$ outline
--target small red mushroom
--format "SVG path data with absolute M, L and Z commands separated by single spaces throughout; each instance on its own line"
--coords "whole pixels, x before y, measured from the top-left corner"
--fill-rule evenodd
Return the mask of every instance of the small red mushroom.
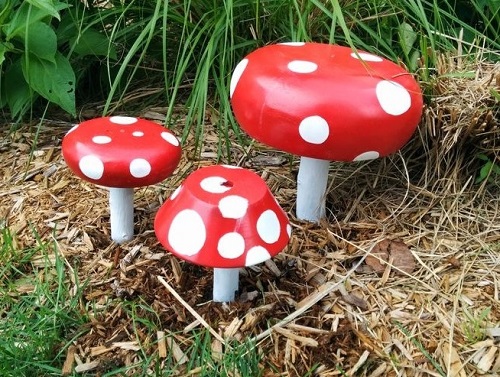
M 179 141 L 170 131 L 158 124 L 148 120 L 132 117 L 114 116 L 98 118 L 83 122 L 72 128 L 64 137 L 62 143 L 62 153 L 68 167 L 79 177 L 90 182 L 109 188 L 111 236 L 115 242 L 121 243 L 132 239 L 134 223 L 133 218 L 133 188 L 145 186 L 160 182 L 172 174 L 180 160 L 181 150 Z
M 217 165 L 200 168 L 185 179 L 158 211 L 154 226 L 156 235 L 161 244 L 174 255 L 189 262 L 214 269 L 213 298 L 214 302 L 229 302 L 234 300 L 235 293 L 238 289 L 239 269 L 263 262 L 283 250 L 289 240 L 291 233 L 291 226 L 286 215 L 260 176 L 246 169 L 225 165 Z
M 330 161 L 361 161 L 386 156 L 400 149 L 411 137 L 420 121 L 423 103 L 421 91 L 417 82 L 406 70 L 391 61 L 366 52 L 356 52 L 348 47 L 316 43 L 282 43 L 263 47 L 252 52 L 238 64 L 233 73 L 230 88 L 231 101 L 236 120 L 250 136 L 272 147 L 301 156 L 298 179 L 297 196 L 297 218 L 316 221 L 325 215 L 325 194 Z

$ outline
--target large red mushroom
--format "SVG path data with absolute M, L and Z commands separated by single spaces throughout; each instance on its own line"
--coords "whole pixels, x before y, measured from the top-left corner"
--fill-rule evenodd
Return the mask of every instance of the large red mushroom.
M 133 216 L 133 188 L 156 184 L 171 175 L 180 161 L 181 150 L 179 141 L 173 133 L 157 123 L 140 118 L 119 116 L 92 119 L 81 123 L 72 128 L 64 137 L 62 143 L 62 153 L 68 167 L 79 177 L 87 181 L 109 188 L 110 217 L 111 227 L 111 238 L 118 243 L 129 241 L 133 236 L 134 221 Z
M 238 289 L 239 269 L 261 263 L 282 251 L 288 242 L 291 234 L 291 226 L 286 215 L 260 176 L 246 169 L 225 165 L 217 165 L 200 168 L 186 178 L 159 210 L 156 216 L 154 226 L 156 235 L 161 244 L 174 255 L 193 264 L 214 268 L 213 297 L 214 302 L 227 302 L 234 301 L 235 293 Z
M 301 156 L 298 176 L 296 213 L 299 219 L 317 221 L 325 215 L 325 195 L 330 161 L 362 161 L 386 156 L 400 149 L 411 137 L 420 121 L 423 103 L 421 91 L 417 82 L 405 69 L 382 57 L 342 46 L 316 43 L 283 43 L 262 47 L 252 52 L 238 64 L 233 73 L 230 88 L 231 101 L 236 120 L 250 136 L 272 147 Z

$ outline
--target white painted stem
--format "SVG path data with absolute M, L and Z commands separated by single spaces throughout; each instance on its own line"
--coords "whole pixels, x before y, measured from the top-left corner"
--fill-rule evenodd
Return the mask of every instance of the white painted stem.
M 328 178 L 328 174 L 330 162 L 327 160 L 323 160 L 305 157 L 301 157 L 297 181 L 297 195 L 296 214 L 298 219 L 317 222 L 325 216 L 325 210 L 326 190 Z
M 134 188 L 109 188 L 110 224 L 111 222 L 111 237 L 116 243 L 120 244 L 129 241 L 133 238 L 134 230 L 134 205 L 133 200 L 134 192 Z
M 239 281 L 239 268 L 214 268 L 213 287 L 213 302 L 230 302 L 234 301 L 235 297 L 235 292 L 238 291 Z

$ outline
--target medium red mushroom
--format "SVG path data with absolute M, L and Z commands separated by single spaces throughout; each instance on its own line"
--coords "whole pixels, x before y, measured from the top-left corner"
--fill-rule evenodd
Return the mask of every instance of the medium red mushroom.
M 111 238 L 119 244 L 132 239 L 134 223 L 133 214 L 133 188 L 145 186 L 157 183 L 171 175 L 180 161 L 181 150 L 179 141 L 171 132 L 160 125 L 151 121 L 132 117 L 118 116 L 98 118 L 83 122 L 72 128 L 64 137 L 62 143 L 62 153 L 68 167 L 79 177 L 87 181 L 109 188 L 110 217 L 111 227 Z
M 417 82 L 405 69 L 390 61 L 375 55 L 341 46 L 316 43 L 282 43 L 263 47 L 252 52 L 238 64 L 233 74 L 230 86 L 231 101 L 236 120 L 250 136 L 272 147 L 301 156 L 297 187 L 297 218 L 316 222 L 325 215 L 325 195 L 330 161 L 363 161 L 388 155 L 400 149 L 412 136 L 421 118 L 423 101 L 421 91 Z
M 214 268 L 213 297 L 214 302 L 227 302 L 234 301 L 235 293 L 238 289 L 239 269 L 261 263 L 279 253 L 288 243 L 291 233 L 291 226 L 285 214 L 261 177 L 246 169 L 225 165 L 217 165 L 200 168 L 185 179 L 158 211 L 154 225 L 156 235 L 161 244 L 174 255 L 193 264 Z

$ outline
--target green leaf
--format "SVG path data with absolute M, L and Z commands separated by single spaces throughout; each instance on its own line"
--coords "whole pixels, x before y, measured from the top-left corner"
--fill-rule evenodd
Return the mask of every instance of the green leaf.
M 23 75 L 21 61 L 19 60 L 9 66 L 5 72 L 2 84 L 2 90 L 5 100 L 9 107 L 12 117 L 15 117 L 23 112 L 32 100 L 32 94 L 28 85 Z
M 411 50 L 414 44 L 417 39 L 417 33 L 413 29 L 411 25 L 405 22 L 404 22 L 399 25 L 398 29 L 399 39 L 400 44 L 406 56 L 409 56 Z
M 78 37 L 72 38 L 70 42 L 73 47 L 74 52 L 82 56 L 90 55 L 99 56 L 108 56 L 113 59 L 116 59 L 116 51 L 113 45 L 110 44 L 108 37 L 101 33 L 93 29 L 87 29 Z
M 478 177 L 477 177 L 475 182 L 478 183 L 480 183 L 486 179 L 490 173 L 493 167 L 493 163 L 491 161 L 487 161 L 480 170 Z
M 67 58 L 58 52 L 55 56 L 55 63 L 45 60 L 40 59 L 33 55 L 23 56 L 22 63 L 23 73 L 26 80 L 31 88 L 49 101 L 58 105 L 63 109 L 73 115 L 76 115 L 75 98 L 75 74 Z
M 35 55 L 39 58 L 55 62 L 55 57 L 57 50 L 57 37 L 53 29 L 48 25 L 42 22 L 36 22 L 29 25 L 29 26 L 25 36 L 23 32 L 19 35 L 24 39 L 26 48 L 30 53 Z
M 44 10 L 47 14 L 52 16 L 59 20 L 60 20 L 60 16 L 57 8 L 52 0 L 25 0 L 29 3 L 35 7 L 39 9 Z
M 490 94 L 498 101 L 500 101 L 500 92 L 498 91 L 493 88 L 490 89 Z
M 14 12 L 14 16 L 12 20 L 7 24 L 4 30 L 7 41 L 14 37 L 20 34 L 25 32 L 28 26 L 36 22 L 41 21 L 52 14 L 46 9 L 42 8 L 38 8 L 34 6 L 27 2 L 23 2 L 19 8 Z M 57 3 L 54 7 L 59 11 L 70 6 L 67 4 Z
M 0 0 L 0 25 L 3 25 L 5 20 L 6 20 L 9 15 L 10 12 L 12 12 L 12 9 L 10 4 L 10 0 Z
M 4 44 L 0 42 L 0 67 L 5 60 L 5 55 L 8 50 L 7 46 Z

